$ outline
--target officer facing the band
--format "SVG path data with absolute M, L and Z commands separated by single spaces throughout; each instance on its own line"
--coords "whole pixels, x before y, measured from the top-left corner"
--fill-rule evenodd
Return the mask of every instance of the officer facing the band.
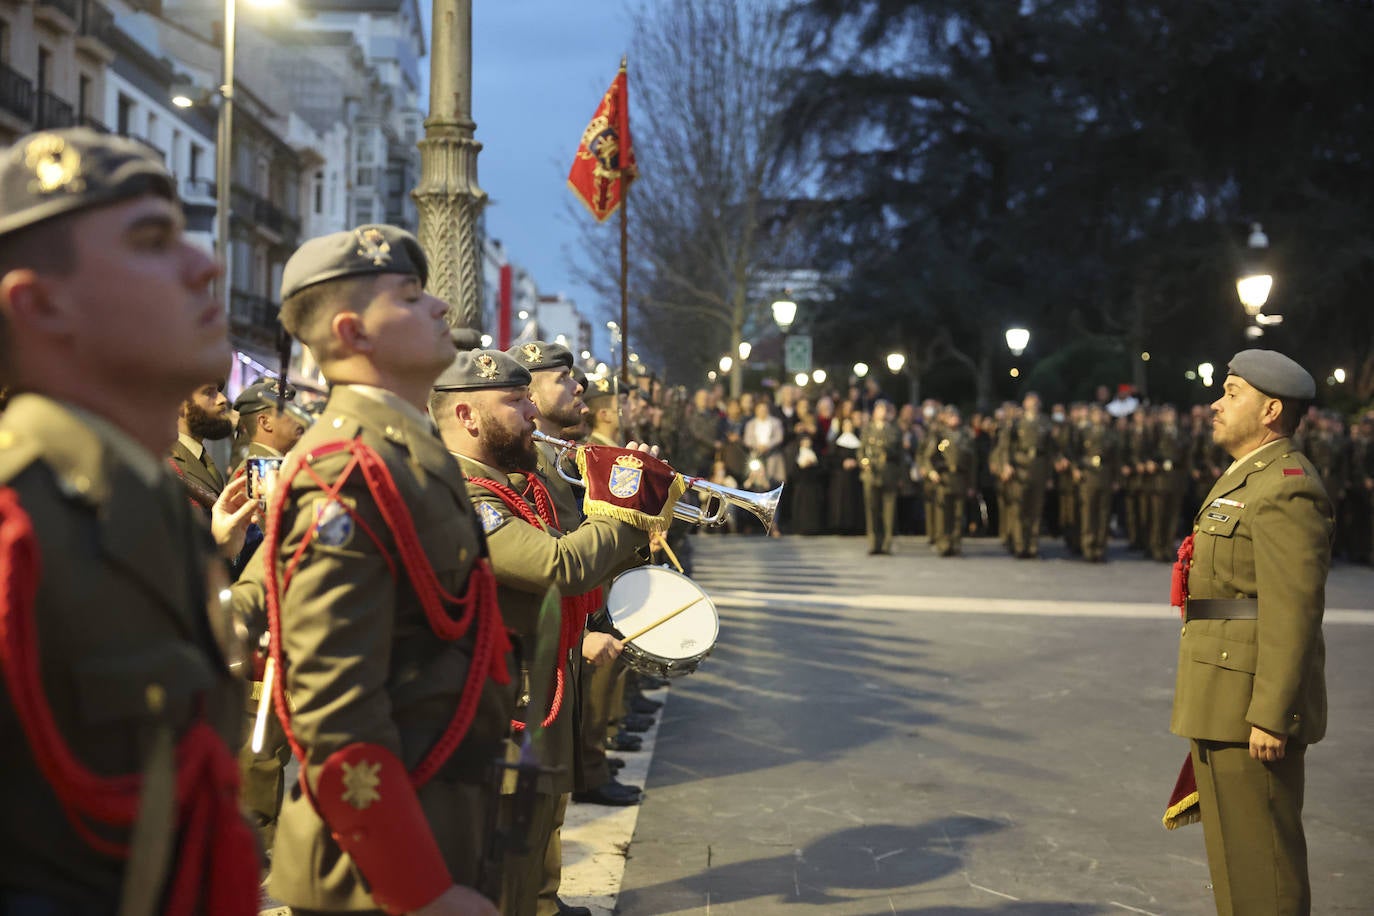
M 246 916 L 256 911 L 258 863 L 251 832 L 237 811 L 234 753 L 241 721 L 244 647 L 214 596 L 226 582 L 205 530 L 163 460 L 177 433 L 178 406 L 196 385 L 226 373 L 231 355 L 222 308 L 210 289 L 220 270 L 209 256 L 186 240 L 175 180 L 145 147 L 126 139 L 75 129 L 29 134 L 0 155 L 0 385 L 18 390 L 0 421 L 0 562 L 7 574 L 0 603 L 0 666 L 7 678 L 0 702 L 0 742 L 6 757 L 0 787 L 0 913 L 202 912 Z M 232 487 L 215 502 L 218 517 L 232 505 L 243 512 L 220 533 L 227 554 L 236 553 L 251 505 Z
M 1322 622 L 1333 525 L 1330 501 L 1312 465 L 1290 442 L 1304 402 L 1315 395 L 1314 379 L 1292 359 L 1270 350 L 1246 350 L 1233 357 L 1221 397 L 1212 405 L 1214 437 L 1235 460 L 1210 491 L 1195 519 L 1171 731 L 1190 739 L 1210 871 L 1219 914 L 1308 913 L 1310 900 L 1302 810 L 1306 747 L 1325 736 L 1327 713 Z

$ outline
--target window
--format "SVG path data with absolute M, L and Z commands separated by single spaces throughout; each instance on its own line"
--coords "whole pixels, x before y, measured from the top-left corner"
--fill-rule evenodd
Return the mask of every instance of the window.
M 91 91 L 92 81 L 88 75 L 82 73 L 79 77 L 79 81 L 77 99 L 77 112 L 79 120 L 84 123 L 90 114 L 89 107 L 89 99 Z
M 314 177 L 313 186 L 313 212 L 318 215 L 323 213 L 324 197 L 324 171 L 317 171 Z
M 125 136 L 129 134 L 134 105 L 132 99 L 120 92 L 117 97 L 117 124 L 116 128 L 118 133 Z
M 156 114 L 150 111 L 147 116 L 145 137 L 149 143 L 156 143 L 156 136 L 158 121 Z
M 9 64 L 10 26 L 8 20 L 0 19 L 0 64 Z
M 192 143 L 190 147 L 189 162 L 189 179 L 194 182 L 201 177 L 201 166 L 203 153 L 203 149 L 199 144 Z
M 174 128 L 171 132 L 171 140 L 168 157 L 168 166 L 174 175 L 180 173 L 182 136 L 181 131 Z
M 52 55 L 49 50 L 40 46 L 38 50 L 37 81 L 37 91 L 41 94 L 48 91 L 51 83 Z
M 374 212 L 373 201 L 371 197 L 359 197 L 355 202 L 354 224 L 367 224 L 374 222 Z

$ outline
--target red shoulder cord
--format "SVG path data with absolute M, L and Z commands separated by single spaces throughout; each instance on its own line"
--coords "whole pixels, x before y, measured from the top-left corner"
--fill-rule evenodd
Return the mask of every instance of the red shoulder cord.
M 602 589 L 598 587 L 583 594 L 562 597 L 560 604 L 562 613 L 559 639 L 558 666 L 555 672 L 554 694 L 547 717 L 541 725 L 545 728 L 551 726 L 561 712 L 565 687 L 563 663 L 569 652 L 579 647 L 587 617 L 596 612 L 601 605 Z M 531 525 L 542 529 L 544 524 L 561 531 L 556 510 L 547 489 L 534 473 L 529 473 L 525 493 L 531 495 L 537 508 L 532 509 L 526 500 L 512 488 L 491 479 L 469 477 L 468 481 L 484 488 L 498 497 L 517 515 Z M 512 719 L 512 727 L 516 730 L 524 730 L 526 724 Z
M 1171 606 L 1179 607 L 1181 616 L 1186 620 L 1186 604 L 1188 596 L 1188 580 L 1194 548 L 1194 534 L 1190 533 L 1182 542 L 1178 550 L 1177 559 L 1173 566 L 1171 582 Z
M 88 821 L 127 831 L 137 817 L 142 783 L 141 775 L 99 776 L 81 763 L 64 741 L 44 692 L 41 680 L 34 604 L 41 573 L 41 560 L 31 521 L 12 488 L 0 488 L 0 662 L 6 686 L 38 769 L 52 788 L 70 824 L 89 846 L 109 858 L 126 859 L 129 846 L 97 836 Z M 187 730 L 176 747 L 178 824 L 177 860 L 165 906 L 168 916 L 206 912 L 240 915 L 256 913 L 258 869 L 256 840 L 238 810 L 239 773 L 236 758 L 208 723 L 198 719 Z
M 279 578 L 278 567 L 282 519 L 291 483 L 298 472 L 305 471 L 330 500 L 336 500 L 374 543 L 396 578 L 397 570 L 392 559 L 377 536 L 349 505 L 336 498 L 355 469 L 359 470 L 396 543 L 404 571 L 421 604 L 432 631 L 443 641 L 461 640 L 476 625 L 473 657 L 458 705 L 444 732 L 409 776 L 417 790 L 431 779 L 460 745 L 475 717 L 483 685 L 489 677 L 499 685 L 511 683 L 503 658 L 511 648 L 496 604 L 496 583 L 488 561 L 483 557 L 474 561 L 464 596 L 452 596 L 440 585 L 421 544 L 404 501 L 381 456 L 358 440 L 332 442 L 315 448 L 279 479 L 270 505 L 264 542 L 264 574 L 272 656 L 279 674 L 273 685 L 273 706 L 296 757 L 304 763 L 307 754 L 290 727 L 290 713 L 285 694 L 285 662 L 281 646 L 281 599 L 317 529 L 311 527 Z M 338 451 L 348 451 L 352 457 L 333 485 L 327 485 L 307 462 Z M 303 768 L 299 782 L 313 803 Z M 462 610 L 456 619 L 445 608 L 446 604 Z

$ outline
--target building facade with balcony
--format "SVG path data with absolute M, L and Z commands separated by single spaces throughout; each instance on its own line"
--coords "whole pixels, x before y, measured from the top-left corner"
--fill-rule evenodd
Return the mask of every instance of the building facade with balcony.
M 98 120 L 103 104 L 107 71 L 115 55 L 110 43 L 114 20 L 109 8 L 97 0 L 34 0 L 30 2 L 0 1 L 0 143 L 8 145 L 18 137 L 38 129 L 67 127 Z

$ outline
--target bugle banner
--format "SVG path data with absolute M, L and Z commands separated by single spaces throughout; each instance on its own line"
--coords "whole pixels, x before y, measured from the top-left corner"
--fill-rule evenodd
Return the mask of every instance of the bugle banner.
M 644 452 L 606 446 L 589 445 L 577 449 L 577 463 L 586 488 L 583 510 L 585 514 L 611 517 L 647 531 L 662 531 L 667 529 L 673 517 L 674 506 L 690 485 L 688 479 L 673 470 L 667 463 Z

